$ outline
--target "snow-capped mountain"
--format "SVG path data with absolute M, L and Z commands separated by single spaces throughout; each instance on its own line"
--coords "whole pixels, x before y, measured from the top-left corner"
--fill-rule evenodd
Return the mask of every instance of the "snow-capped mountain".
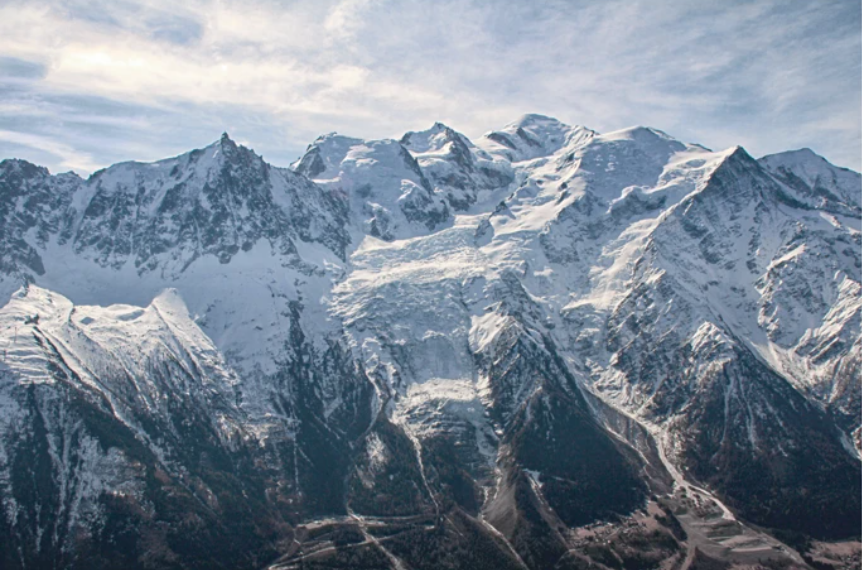
M 83 179 L 14 160 L 0 162 L 0 544 L 2 567 L 351 568 L 633 568 L 768 560 L 803 567 L 813 559 L 853 565 L 830 541 L 860 537 L 860 363 L 862 359 L 862 220 L 860 176 L 805 150 L 753 159 L 742 147 L 713 151 L 642 126 L 605 134 L 529 114 L 475 142 L 441 123 L 395 140 L 364 140 L 332 134 L 318 138 L 290 169 L 273 167 L 226 135 L 208 147 L 152 164 L 121 163 Z
M 432 128 L 421 132 L 409 132 L 402 137 L 401 144 L 408 149 L 432 184 L 436 193 L 443 193 L 451 208 L 457 211 L 464 211 L 496 189 L 508 186 L 514 178 L 512 166 L 508 160 L 495 159 L 492 155 L 479 149 L 466 137 L 441 123 L 435 123 Z
M 319 138 L 311 145 L 306 153 L 295 165 L 296 172 L 307 176 L 321 187 L 345 197 L 350 205 L 351 227 L 359 239 L 366 234 L 378 239 L 391 240 L 431 231 L 451 219 L 447 203 L 437 195 L 414 158 L 401 144 L 393 140 L 367 141 L 331 134 Z

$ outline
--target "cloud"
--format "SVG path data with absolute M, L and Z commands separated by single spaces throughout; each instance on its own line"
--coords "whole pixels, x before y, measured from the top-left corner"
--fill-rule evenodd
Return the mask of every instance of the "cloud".
M 4 130 L 0 130 L 0 141 L 40 150 L 53 155 L 59 160 L 59 164 L 69 170 L 92 171 L 99 167 L 88 154 L 82 153 L 69 146 L 49 138 L 31 134 Z
M 372 4 L 372 0 L 342 0 L 329 9 L 323 24 L 324 29 L 331 33 L 337 38 L 348 39 L 354 37 L 356 31 L 362 27 L 363 23 L 363 15 Z
M 20 80 L 24 81 L 42 79 L 46 73 L 46 66 L 38 62 L 10 57 L 0 57 L 0 77 L 3 77 L 6 81 L 10 81 Z
M 320 132 L 339 131 L 368 138 L 394 136 L 443 120 L 473 138 L 526 112 L 537 111 L 605 131 L 645 123 L 679 137 L 717 148 L 743 143 L 756 155 L 808 145 L 839 164 L 860 168 L 860 35 L 860 7 L 855 3 L 828 0 L 788 3 L 776 1 L 664 2 L 607 0 L 602 2 L 438 0 L 350 0 L 310 2 L 196 0 L 180 3 L 163 0 L 33 0 L 0 6 L 0 128 L 33 135 L 86 152 L 100 166 L 116 159 L 118 151 L 137 153 L 123 158 L 152 158 L 206 143 L 226 129 L 252 142 L 269 157 L 286 165 Z M 29 132 L 22 117 L 33 117 Z

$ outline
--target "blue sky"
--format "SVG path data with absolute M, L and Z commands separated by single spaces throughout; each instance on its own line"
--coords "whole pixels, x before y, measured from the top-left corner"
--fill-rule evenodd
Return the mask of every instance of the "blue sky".
M 654 126 L 680 139 L 718 149 L 741 144 L 755 156 L 808 146 L 837 164 L 861 170 L 862 20 L 859 0 L 723 1 L 390 0 L 278 1 L 178 0 L 5 0 L 0 3 L 0 157 L 22 157 L 57 171 L 75 170 L 83 174 L 121 160 L 155 160 L 209 144 L 226 131 L 276 165 L 289 165 L 317 135 L 333 131 L 365 138 L 394 137 L 442 121 L 473 138 L 531 111 L 605 132 L 633 125 Z

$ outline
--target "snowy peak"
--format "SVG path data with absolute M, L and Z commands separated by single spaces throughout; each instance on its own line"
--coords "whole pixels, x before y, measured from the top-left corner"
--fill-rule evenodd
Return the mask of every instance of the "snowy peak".
M 200 193 L 209 195 L 230 190 L 231 180 L 253 181 L 257 184 L 244 184 L 238 191 L 237 196 L 260 189 L 261 183 L 267 178 L 269 166 L 254 151 L 236 144 L 225 132 L 220 139 L 200 149 L 193 150 L 175 157 L 150 163 L 134 162 L 123 162 L 95 172 L 88 181 L 88 185 L 96 190 L 92 197 L 111 195 L 116 197 L 127 196 L 148 212 L 171 209 L 173 201 L 181 197 L 189 199 Z
M 669 205 L 695 189 L 696 184 L 720 157 L 696 145 L 686 145 L 659 131 L 643 127 L 635 127 L 601 135 L 587 130 L 574 132 L 567 144 L 551 157 L 527 163 L 530 176 L 525 182 L 541 186 L 540 196 L 554 197 L 561 192 L 567 197 L 576 197 L 584 193 L 620 212 L 631 209 L 655 208 L 662 204 Z
M 89 179 L 100 179 L 110 175 L 116 177 L 137 175 L 145 177 L 157 176 L 165 171 L 171 176 L 178 177 L 181 173 L 185 177 L 216 177 L 221 169 L 226 165 L 233 163 L 254 163 L 263 164 L 262 158 L 249 149 L 234 142 L 225 131 L 219 139 L 202 148 L 192 150 L 174 157 L 147 163 L 134 161 L 122 162 L 97 171 Z
M 800 204 L 806 207 L 821 209 L 836 213 L 851 213 L 858 216 L 862 210 L 862 177 L 859 173 L 833 165 L 810 149 L 805 148 L 798 150 L 785 152 L 762 157 L 759 162 L 778 179 L 783 182 L 792 198 Z
M 310 145 L 306 152 L 293 166 L 293 171 L 318 181 L 334 180 L 347 171 L 352 172 L 377 166 L 390 171 L 403 170 L 404 166 L 414 171 L 413 165 L 404 159 L 405 149 L 399 142 L 392 139 L 366 140 L 331 133 L 320 137 Z
M 655 128 L 643 126 L 634 126 L 599 135 L 601 139 L 606 141 L 615 140 L 629 140 L 634 141 L 643 146 L 669 144 L 680 147 L 684 145 L 677 140 L 666 133 Z
M 207 368 L 233 383 L 232 375 L 212 343 L 191 320 L 188 310 L 178 291 L 168 289 L 159 294 L 147 308 L 128 305 L 94 306 L 76 306 L 66 297 L 34 285 L 18 290 L 0 311 L 0 324 L 5 332 L 0 339 L 6 348 L 6 364 L 15 372 L 19 382 L 56 382 L 51 360 L 59 355 L 78 380 L 93 387 L 99 384 L 96 374 L 105 372 L 105 367 L 135 373 L 141 382 L 147 377 L 149 359 L 168 356 L 192 364 L 191 368 L 203 373 Z M 102 359 L 93 358 L 93 352 L 103 352 Z M 46 346 L 45 338 L 51 339 L 52 346 Z M 41 367 L 33 365 L 43 360 Z
M 222 263 L 228 263 L 237 253 L 248 250 L 264 239 L 281 255 L 296 258 L 296 239 L 322 243 L 342 257 L 347 243 L 343 201 L 288 170 L 272 168 L 250 149 L 237 144 L 226 135 L 204 148 L 153 163 L 125 162 L 100 170 L 84 181 L 72 174 L 50 176 L 47 171 L 22 162 L 4 162 L 0 178 L 0 217 L 9 218 L 2 231 L 6 234 L 0 247 L 8 250 L 6 266 L 10 272 L 42 274 L 42 251 L 53 242 L 59 247 L 71 242 L 74 252 L 104 267 L 119 269 L 129 263 L 139 273 L 160 269 L 167 275 L 177 275 L 199 258 L 212 254 Z M 26 232 L 36 227 L 36 239 L 22 239 Z
M 32 178 L 38 176 L 47 176 L 50 174 L 47 168 L 35 165 L 25 160 L 12 158 L 0 161 L 0 175 L 5 177 L 18 176 L 24 178 Z
M 614 163 L 613 170 L 623 170 L 636 171 L 646 163 L 665 166 L 675 154 L 686 151 L 695 152 L 706 151 L 703 148 L 685 144 L 661 131 L 652 128 L 637 126 L 602 134 L 594 134 L 582 141 L 578 140 L 568 146 L 566 150 L 572 149 L 577 155 L 582 148 L 582 154 L 586 155 L 596 152 L 603 155 L 609 164 Z
M 818 176 L 834 171 L 848 171 L 848 169 L 836 167 L 823 157 L 817 154 L 811 149 L 806 147 L 800 149 L 787 151 L 763 156 L 759 161 L 772 170 L 785 169 L 795 171 L 808 182 L 814 182 Z
M 331 178 L 337 170 L 341 162 L 352 147 L 363 143 L 362 139 L 343 136 L 333 132 L 319 137 L 310 145 L 303 156 L 291 166 L 294 171 L 311 179 L 325 178 Z
M 226 130 L 222 134 L 219 141 L 223 146 L 227 145 L 236 147 L 236 144 L 230 137 Z
M 333 133 L 319 138 L 311 145 L 306 153 L 294 166 L 295 172 L 308 176 L 318 185 L 330 191 L 346 195 L 350 206 L 352 225 L 360 242 L 363 235 L 385 240 L 399 239 L 429 232 L 450 217 L 448 206 L 435 192 L 419 165 L 407 149 L 399 141 L 388 139 L 367 141 L 341 136 Z
M 210 252 L 226 263 L 239 249 L 249 249 L 268 230 L 275 232 L 276 225 L 284 228 L 277 209 L 273 208 L 272 181 L 268 165 L 249 149 L 236 145 L 226 135 L 209 146 L 166 160 L 150 164 L 132 162 L 115 165 L 93 175 L 89 181 L 90 199 L 83 210 L 76 237 L 76 246 L 80 252 L 95 250 L 91 254 L 102 263 L 116 267 L 122 266 L 132 254 L 136 265 L 154 269 L 167 252 L 174 271 L 182 269 L 200 255 Z
M 435 159 L 448 161 L 466 172 L 473 172 L 475 165 L 475 160 L 473 154 L 478 151 L 471 141 L 463 135 L 438 121 L 429 130 L 417 132 L 409 132 L 404 135 L 400 142 L 418 161 L 428 163 Z
M 409 132 L 401 139 L 401 143 L 415 159 L 433 186 L 436 193 L 443 196 L 453 210 L 460 211 L 467 209 L 476 202 L 479 196 L 508 186 L 514 178 L 511 166 L 508 161 L 495 158 L 472 143 L 468 138 L 438 121 L 428 130 L 417 132 Z
M 536 141 L 560 141 L 574 128 L 554 118 L 539 114 L 525 114 L 504 128 L 504 132 L 520 130 L 529 135 Z
M 536 114 L 527 114 L 498 131 L 493 131 L 483 136 L 478 143 L 480 147 L 495 155 L 502 156 L 513 162 L 518 162 L 552 155 L 574 140 L 582 140 L 590 137 L 595 133 L 583 127 L 578 126 L 574 127 L 567 125 L 553 118 Z
M 425 155 L 431 153 L 440 153 L 449 154 L 453 152 L 458 153 L 462 148 L 466 149 L 474 145 L 463 135 L 442 123 L 436 122 L 432 127 L 426 130 L 417 132 L 412 131 L 405 134 L 400 141 L 413 155 Z

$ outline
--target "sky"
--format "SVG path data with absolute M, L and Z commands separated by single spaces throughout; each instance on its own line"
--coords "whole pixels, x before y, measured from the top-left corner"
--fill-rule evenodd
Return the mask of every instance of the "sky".
M 862 11 L 859 0 L 661 0 L 304 0 L 0 0 L 0 158 L 21 157 L 59 172 L 73 170 L 83 175 L 121 160 L 156 160 L 210 144 L 225 131 L 275 165 L 288 166 L 319 135 L 333 131 L 366 139 L 396 137 L 441 121 L 474 139 L 527 113 L 542 113 L 604 133 L 638 124 L 658 128 L 681 140 L 720 149 L 739 144 L 756 156 L 807 146 L 838 165 L 860 170 L 862 163 Z

